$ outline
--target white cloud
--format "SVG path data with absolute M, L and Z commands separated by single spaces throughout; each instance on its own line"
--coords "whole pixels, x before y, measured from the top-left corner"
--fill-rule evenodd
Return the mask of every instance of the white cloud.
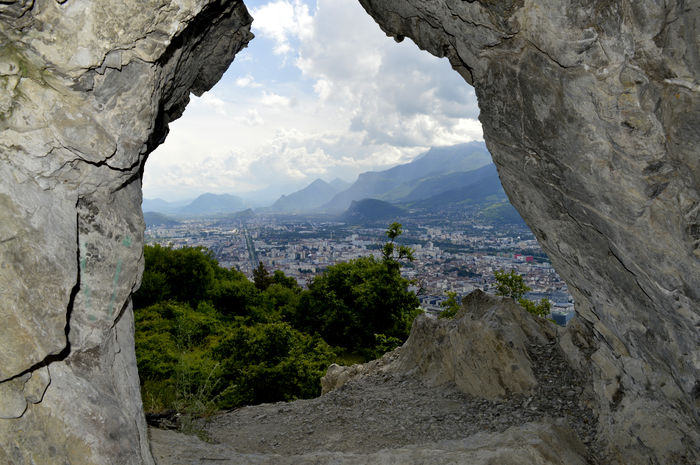
M 275 44 L 274 53 L 280 55 L 288 54 L 292 50 L 291 39 L 305 37 L 308 33 L 312 20 L 308 6 L 300 0 L 275 0 L 251 11 L 254 20 L 253 25 L 254 30 L 262 36 L 273 40 Z
M 240 87 L 252 87 L 256 88 L 258 87 L 262 87 L 262 84 L 256 82 L 252 75 L 248 74 L 235 80 L 235 84 Z
M 311 25 L 310 34 L 300 42 L 300 50 L 297 65 L 306 76 L 315 80 L 314 90 L 323 104 L 348 109 L 349 129 L 364 133 L 368 142 L 401 146 L 427 146 L 461 142 L 482 138 L 480 131 L 465 130 L 477 122 L 478 109 L 473 91 L 450 67 L 448 63 L 420 50 L 409 40 L 399 45 L 385 36 L 357 3 L 351 0 L 318 0 L 318 6 Z
M 446 62 L 419 50 L 409 39 L 398 45 L 385 35 L 355 0 L 318 0 L 313 16 L 303 0 L 274 0 L 252 10 L 256 35 L 273 41 L 253 41 L 240 61 L 238 57 L 221 83 L 201 98 L 193 98 L 183 118 L 173 123 L 168 141 L 149 159 L 144 180 L 146 196 L 162 195 L 169 189 L 181 196 L 209 191 L 243 193 L 271 186 L 278 194 L 291 192 L 319 177 L 330 180 L 338 176 L 351 182 L 360 172 L 386 168 L 409 160 L 433 146 L 454 144 L 483 139 L 474 92 Z
M 276 107 L 283 106 L 290 106 L 293 100 L 287 97 L 270 92 L 264 91 L 259 103 L 263 105 Z
M 328 80 L 324 79 L 318 79 L 314 85 L 314 90 L 321 100 L 326 100 L 330 97 L 333 87 L 332 83 Z
M 216 96 L 211 92 L 207 92 L 202 95 L 201 99 L 201 103 L 213 109 L 217 114 L 226 116 L 226 103 L 221 99 Z

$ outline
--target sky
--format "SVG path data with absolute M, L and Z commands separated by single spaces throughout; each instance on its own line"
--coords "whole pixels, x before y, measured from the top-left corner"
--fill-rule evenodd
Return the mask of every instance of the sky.
M 330 181 L 338 177 L 352 183 L 360 172 L 385 169 L 409 161 L 432 147 L 483 139 L 474 90 L 449 65 L 447 59 L 439 59 L 420 49 L 408 38 L 400 44 L 386 36 L 356 0 L 247 0 L 246 4 L 254 19 L 252 29 L 256 37 L 239 53 L 219 83 L 201 97 L 193 97 L 183 116 L 170 124 L 170 132 L 165 142 L 151 154 L 146 164 L 143 183 L 144 197 L 176 201 L 191 199 L 204 192 L 227 193 L 256 198 L 263 204 L 302 188 L 318 178 Z

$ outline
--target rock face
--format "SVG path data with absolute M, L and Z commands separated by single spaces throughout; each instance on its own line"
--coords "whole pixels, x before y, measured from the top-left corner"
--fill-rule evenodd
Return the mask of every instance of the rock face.
M 168 122 L 181 114 L 192 92 L 200 95 L 218 80 L 238 50 L 252 38 L 249 29 L 251 19 L 241 1 L 181 0 L 149 0 L 133 2 L 54 0 L 5 0 L 0 3 L 0 283 L 2 320 L 0 335 L 0 464 L 131 464 L 152 463 L 145 433 L 133 344 L 133 318 L 129 297 L 140 281 L 144 225 L 140 210 L 142 169 L 148 153 L 166 136 Z
M 593 377 L 600 425 L 599 439 L 607 444 L 608 463 L 696 463 L 700 453 L 700 347 L 697 340 L 700 323 L 700 130 L 700 3 L 687 1 L 474 0 L 359 0 L 385 31 L 400 40 L 408 36 L 434 55 L 448 57 L 454 68 L 477 89 L 485 137 L 511 201 L 530 225 L 574 295 L 583 324 L 561 341 L 572 361 Z M 72 464 L 150 463 L 142 419 L 134 357 L 130 294 L 139 284 L 143 223 L 139 208 L 141 174 L 146 156 L 167 134 L 167 123 L 182 113 L 190 92 L 202 93 L 218 79 L 236 52 L 250 40 L 250 19 L 241 1 L 173 0 L 1 0 L 0 5 L 0 281 L 2 320 L 0 337 L 0 463 L 56 463 L 58 456 Z
M 493 400 L 504 400 L 512 395 L 531 394 L 537 383 L 529 353 L 532 346 L 547 344 L 555 339 L 556 331 L 550 323 L 535 318 L 510 299 L 496 298 L 477 290 L 470 294 L 463 303 L 463 308 L 455 318 L 438 320 L 420 316 L 414 321 L 409 338 L 399 350 L 369 363 L 347 367 L 332 365 L 321 381 L 323 394 L 337 389 L 352 378 L 379 371 L 414 376 L 431 386 L 454 384 L 458 390 L 467 395 Z
M 700 193 L 700 5 L 696 2 L 541 0 L 488 1 L 484 0 L 359 0 L 386 33 L 401 41 L 406 36 L 434 55 L 447 57 L 454 68 L 476 89 L 486 141 L 507 194 L 533 231 L 574 295 L 577 311 L 596 340 L 589 367 L 595 380 L 602 437 L 608 440 L 609 461 L 628 463 L 696 463 L 700 458 L 700 426 L 698 410 L 700 391 Z

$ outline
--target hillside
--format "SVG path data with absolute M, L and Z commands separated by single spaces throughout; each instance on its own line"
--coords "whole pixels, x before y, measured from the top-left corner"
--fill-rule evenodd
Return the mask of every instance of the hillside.
M 426 177 L 418 180 L 410 184 L 411 190 L 406 194 L 395 201 L 402 203 L 409 203 L 429 199 L 440 195 L 449 191 L 455 191 L 455 193 L 483 180 L 487 184 L 494 184 L 500 187 L 500 182 L 495 165 L 490 164 L 477 169 L 466 172 L 457 172 L 431 177 Z M 492 190 L 489 186 L 488 190 Z
M 177 214 L 184 216 L 198 216 L 222 214 L 233 213 L 245 209 L 246 205 L 242 199 L 234 195 L 226 194 L 218 194 L 206 193 L 201 195 L 187 205 L 178 209 Z
M 168 216 L 158 212 L 147 211 L 143 213 L 144 217 L 144 220 L 147 226 L 158 226 L 162 225 L 167 226 L 172 226 L 180 223 L 178 221 Z
M 142 203 L 142 212 L 155 212 L 167 215 L 172 215 L 177 214 L 178 210 L 190 203 L 190 201 L 180 202 L 171 202 L 158 198 L 151 199 L 147 198 L 143 198 Z
M 360 174 L 356 182 L 347 189 L 337 194 L 328 202 L 322 206 L 321 210 L 330 213 L 338 213 L 347 209 L 353 200 L 358 200 L 366 198 L 377 198 L 394 201 L 401 197 L 410 193 L 410 189 L 404 186 L 402 195 L 400 186 L 419 179 L 436 176 L 453 172 L 463 172 L 475 170 L 491 163 L 491 157 L 483 142 L 472 142 L 453 146 L 433 148 L 409 163 L 404 164 L 382 171 L 367 172 Z M 393 189 L 398 189 L 396 194 L 389 194 Z
M 353 201 L 348 209 L 339 217 L 343 222 L 359 224 L 376 222 L 385 224 L 395 221 L 401 221 L 402 217 L 406 214 L 406 211 L 387 202 L 376 199 L 364 199 L 357 201 Z
M 427 198 L 423 198 L 412 205 L 417 207 L 428 208 L 435 208 L 447 204 L 482 204 L 497 201 L 508 200 L 501 184 L 494 164 L 480 170 L 472 176 L 470 176 L 469 183 L 456 188 L 450 189 Z
M 306 187 L 289 195 L 282 195 L 268 210 L 276 213 L 289 213 L 309 211 L 317 208 L 329 201 L 335 194 L 348 187 L 346 183 L 338 179 L 335 180 L 331 183 L 327 183 L 321 179 L 317 179 Z

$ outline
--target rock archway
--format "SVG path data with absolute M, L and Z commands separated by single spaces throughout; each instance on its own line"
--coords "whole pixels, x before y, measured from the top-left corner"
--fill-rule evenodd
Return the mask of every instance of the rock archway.
M 698 329 L 700 322 L 700 191 L 700 60 L 699 5 L 683 2 L 631 2 L 527 1 L 406 1 L 359 0 L 384 31 L 398 39 L 410 37 L 433 54 L 448 57 L 453 67 L 476 88 L 486 142 L 497 166 L 504 188 L 574 294 L 577 309 L 597 341 L 588 366 L 594 379 L 603 435 L 613 456 L 627 463 L 652 461 L 680 463 L 698 452 L 698 397 L 700 393 Z
M 700 303 L 700 6 L 680 0 L 663 5 L 653 1 L 471 0 L 359 0 L 385 31 L 399 40 L 408 37 L 433 54 L 448 57 L 453 67 L 477 90 L 485 136 L 507 192 L 575 294 L 578 311 L 593 345 L 577 357 L 577 337 L 563 336 L 575 364 L 594 378 L 603 438 L 613 462 L 693 463 L 700 449 L 700 349 L 698 345 Z M 106 0 L 6 0 L 0 3 L 0 284 L 2 317 L 0 334 L 0 462 L 11 463 L 131 464 L 152 463 L 146 440 L 133 349 L 133 323 L 129 297 L 140 281 L 143 223 L 140 212 L 140 181 L 145 158 L 166 135 L 168 122 L 182 114 L 190 92 L 203 93 L 218 80 L 235 55 L 251 39 L 250 18 L 242 2 L 209 0 L 110 2 Z

